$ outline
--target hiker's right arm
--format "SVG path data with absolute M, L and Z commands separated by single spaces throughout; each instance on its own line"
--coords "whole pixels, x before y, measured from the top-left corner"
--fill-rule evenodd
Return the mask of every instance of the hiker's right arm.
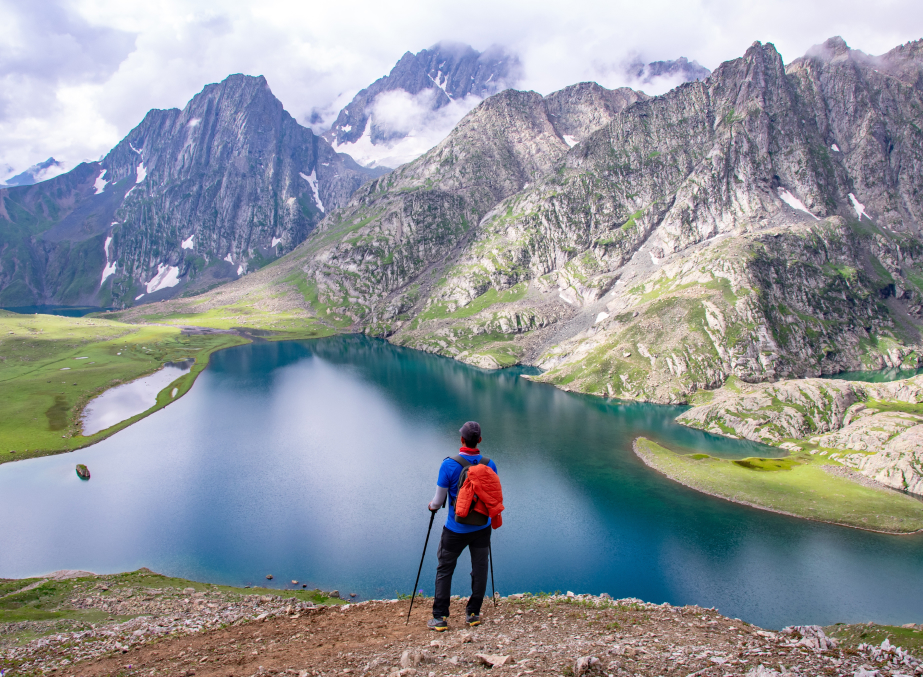
M 428 509 L 432 511 L 437 511 L 443 504 L 447 496 L 448 489 L 446 488 L 437 486 L 437 489 L 433 499 L 428 505 Z

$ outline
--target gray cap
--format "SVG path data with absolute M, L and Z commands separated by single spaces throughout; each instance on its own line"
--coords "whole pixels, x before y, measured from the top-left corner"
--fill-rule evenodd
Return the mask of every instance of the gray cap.
M 460 436 L 466 440 L 478 440 L 481 436 L 481 428 L 478 422 L 472 421 L 468 421 L 460 428 Z

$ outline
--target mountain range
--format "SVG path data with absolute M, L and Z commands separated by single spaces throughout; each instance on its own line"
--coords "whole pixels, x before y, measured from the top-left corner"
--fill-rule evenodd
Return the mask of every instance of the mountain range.
M 183 313 L 191 323 L 201 310 L 271 306 L 338 330 L 360 331 L 492 369 L 522 362 L 543 367 L 541 379 L 571 390 L 661 402 L 683 402 L 698 389 L 720 386 L 730 375 L 751 382 L 884 366 L 917 366 L 921 363 L 920 318 L 923 313 L 923 243 L 920 238 L 923 152 L 923 41 L 908 43 L 880 56 L 866 55 L 835 37 L 786 65 L 772 44 L 758 44 L 706 75 L 685 61 L 674 67 L 693 79 L 659 96 L 583 82 L 545 96 L 507 88 L 482 100 L 432 150 L 386 174 L 365 168 L 335 149 L 356 139 L 352 120 L 370 138 L 379 95 L 428 90 L 447 99 L 485 93 L 491 69 L 514 73 L 514 61 L 443 46 L 408 56 L 343 112 L 326 140 L 291 119 L 262 79 L 238 75 L 206 88 L 182 110 L 154 111 L 103 159 L 34 186 L 1 189 L 0 299 L 8 306 L 50 301 L 125 306 L 195 293 L 258 269 L 242 279 L 195 297 L 132 310 L 127 317 Z M 383 128 L 377 139 L 394 141 Z
M 308 239 L 280 262 L 206 296 L 196 304 L 213 309 L 272 301 L 333 327 L 367 332 L 401 344 L 487 367 L 535 363 L 546 370 L 537 378 L 571 390 L 661 402 L 684 402 L 695 390 L 718 386 L 730 376 L 753 381 L 889 366 L 920 365 L 920 316 L 923 311 L 923 245 L 920 241 L 923 135 L 917 123 L 923 110 L 923 40 L 873 58 L 834 37 L 786 66 L 772 44 L 754 43 L 742 57 L 724 63 L 704 80 L 686 83 L 659 97 L 583 83 L 548 95 L 507 90 L 486 99 L 468 114 L 445 140 L 416 160 L 361 186 L 344 206 L 324 218 Z M 156 311 L 196 313 L 190 302 L 175 301 Z

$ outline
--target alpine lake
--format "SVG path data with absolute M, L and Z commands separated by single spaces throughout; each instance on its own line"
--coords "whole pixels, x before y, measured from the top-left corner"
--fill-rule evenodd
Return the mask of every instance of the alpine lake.
M 438 466 L 444 457 L 457 453 L 459 425 L 472 418 L 483 424 L 483 453 L 496 461 L 504 487 L 504 525 L 493 534 L 494 569 L 498 593 L 571 591 L 704 606 L 764 627 L 870 621 L 891 624 L 919 622 L 923 603 L 923 535 L 893 536 L 808 521 L 741 506 L 684 488 L 644 466 L 631 450 L 633 438 L 644 435 L 671 449 L 727 457 L 780 455 L 776 449 L 706 434 L 674 423 L 682 407 L 626 403 L 572 394 L 522 378 L 522 368 L 491 372 L 360 336 L 340 336 L 312 341 L 260 342 L 217 352 L 190 392 L 173 404 L 93 446 L 76 452 L 0 465 L 0 577 L 25 577 L 67 568 L 105 573 L 147 568 L 166 574 L 227 585 L 267 584 L 288 588 L 289 580 L 363 599 L 410 594 L 424 542 Z M 437 543 L 445 513 L 440 510 L 427 551 L 420 588 L 432 595 Z M 466 555 L 455 573 L 454 593 L 470 591 Z M 74 472 L 78 462 L 89 466 L 93 479 L 83 482 Z

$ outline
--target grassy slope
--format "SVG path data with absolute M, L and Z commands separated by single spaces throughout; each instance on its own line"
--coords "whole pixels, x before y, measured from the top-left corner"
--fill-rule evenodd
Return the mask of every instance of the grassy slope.
M 834 462 L 804 453 L 781 459 L 744 459 L 741 463 L 720 459 L 703 454 L 679 455 L 643 437 L 635 441 L 636 453 L 650 465 L 672 479 L 691 488 L 735 502 L 815 520 L 871 530 L 895 533 L 911 533 L 923 529 L 923 502 L 895 492 L 872 489 L 826 473 L 819 466 Z
M 86 403 L 104 390 L 155 371 L 165 362 L 195 357 L 194 369 L 161 393 L 154 411 L 174 400 L 168 394 L 173 387 L 179 387 L 177 398 L 187 391 L 213 351 L 248 342 L 243 337 L 229 334 L 186 336 L 173 327 L 131 325 L 95 318 L 72 318 L 44 315 L 21 315 L 0 311 L 0 399 L 3 403 L 3 415 L 0 419 L 0 462 L 67 451 L 92 444 L 139 419 L 140 415 L 94 435 L 83 438 L 79 430 L 79 415 Z
M 918 656 L 923 649 L 923 630 L 912 628 L 882 625 L 875 625 L 870 623 L 856 625 L 838 624 L 824 628 L 827 634 L 841 641 L 845 647 L 854 648 L 861 644 L 879 645 L 887 638 L 892 645 L 898 646 Z

